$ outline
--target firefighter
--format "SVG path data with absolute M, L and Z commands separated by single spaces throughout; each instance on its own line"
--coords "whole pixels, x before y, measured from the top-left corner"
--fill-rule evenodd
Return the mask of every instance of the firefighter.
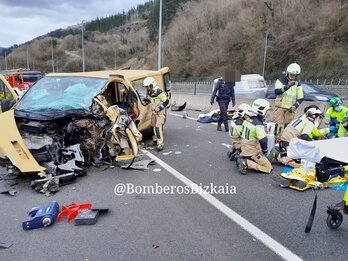
M 251 108 L 251 106 L 247 104 L 243 103 L 244 104 L 239 105 L 238 109 L 235 115 L 234 115 L 230 125 L 230 130 L 229 134 L 231 138 L 233 148 L 232 149 L 228 151 L 228 156 L 231 161 L 234 161 L 241 151 L 241 144 L 242 126 L 243 122 L 245 119 L 246 114 Z
M 297 76 L 301 73 L 301 67 L 296 63 L 292 63 L 287 67 L 286 76 L 283 77 L 277 80 L 275 84 L 275 93 L 276 97 L 275 102 L 275 109 L 273 117 L 273 122 L 277 123 L 276 134 L 279 137 L 281 133 L 284 129 L 294 118 L 295 112 L 303 100 L 303 90 L 300 82 L 296 80 Z
M 281 135 L 279 146 L 281 152 L 277 156 L 277 161 L 285 165 L 293 166 L 294 168 L 300 166 L 296 162 L 287 156 L 287 149 L 292 138 L 297 138 L 309 141 L 318 137 L 324 136 L 330 132 L 329 128 L 325 128 L 319 130 L 318 127 L 323 116 L 322 112 L 318 109 L 314 108 L 311 108 L 306 111 L 306 117 L 301 117 L 291 122 L 285 129 Z
M 239 170 L 241 174 L 246 175 L 248 169 L 253 169 L 265 173 L 271 173 L 272 169 L 272 166 L 268 158 L 270 155 L 267 148 L 267 139 L 265 131 L 265 127 L 263 122 L 267 112 L 270 108 L 270 105 L 268 101 L 264 99 L 256 99 L 253 103 L 250 109 L 247 114 L 249 116 L 243 123 L 242 132 L 241 153 L 237 160 L 237 165 Z
M 152 112 L 151 119 L 151 124 L 153 128 L 153 141 L 159 151 L 163 150 L 164 146 L 163 126 L 165 121 L 165 107 L 169 104 L 169 100 L 166 95 L 159 87 L 156 81 L 153 77 L 148 77 L 143 80 L 143 85 L 147 90 L 147 96 L 144 100 L 145 102 L 150 103 L 151 108 Z
M 338 97 L 334 97 L 330 99 L 329 103 L 330 107 L 327 111 L 325 115 L 325 123 L 330 126 L 330 130 L 334 133 L 334 136 L 337 135 L 340 124 L 344 118 L 346 113 L 348 112 L 348 108 L 343 106 L 342 105 L 342 100 Z

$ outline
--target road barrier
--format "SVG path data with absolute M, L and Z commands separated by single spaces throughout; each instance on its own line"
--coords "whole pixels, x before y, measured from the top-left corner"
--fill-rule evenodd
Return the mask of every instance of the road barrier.
M 173 91 L 172 96 L 172 101 L 175 101 L 177 105 L 184 104 L 182 103 L 187 102 L 186 108 L 189 110 L 196 110 L 201 111 L 205 113 L 215 109 L 219 109 L 217 102 L 216 101 L 212 107 L 210 104 L 210 95 L 197 93 L 196 95 L 192 94 L 184 93 L 180 93 Z M 304 101 L 296 111 L 295 117 L 301 116 L 304 112 L 304 108 L 312 104 L 316 104 L 320 108 L 322 112 L 326 112 L 329 106 L 328 102 L 314 102 Z M 236 98 L 236 108 L 242 103 L 246 103 L 251 105 L 255 99 Z M 269 99 L 270 104 L 274 109 L 274 99 Z M 232 104 L 230 103 L 229 109 L 232 109 Z M 348 104 L 345 105 L 348 106 Z
M 173 92 L 178 93 L 184 93 L 196 95 L 205 94 L 211 94 L 212 90 L 213 82 L 209 81 L 195 81 L 193 82 L 172 82 L 172 84 L 171 84 Z M 341 97 L 343 99 L 347 99 L 348 97 L 348 88 L 347 81 L 346 81 L 341 84 L 335 85 L 331 84 L 327 85 L 315 85 L 319 88 L 324 91 L 335 93 Z M 238 93 L 236 93 L 237 98 L 238 97 Z

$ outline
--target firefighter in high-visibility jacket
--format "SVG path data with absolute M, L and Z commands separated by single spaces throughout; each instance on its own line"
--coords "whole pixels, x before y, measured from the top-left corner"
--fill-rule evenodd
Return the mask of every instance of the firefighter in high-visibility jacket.
M 330 132 L 330 128 L 317 129 L 323 116 L 322 112 L 316 108 L 311 108 L 306 111 L 305 116 L 301 116 L 300 118 L 296 119 L 289 124 L 285 129 L 281 135 L 280 140 L 279 146 L 280 148 L 280 152 L 277 156 L 277 161 L 285 165 L 288 165 L 293 167 L 297 167 L 300 165 L 292 159 L 287 156 L 287 149 L 291 140 L 294 138 L 297 138 L 309 141 L 314 139 L 320 137 L 324 136 Z
M 295 79 L 301 72 L 300 66 L 296 63 L 292 63 L 287 67 L 286 76 L 283 77 L 277 80 L 275 84 L 275 93 L 276 97 L 275 102 L 275 110 L 273 116 L 273 122 L 277 123 L 276 134 L 279 136 L 286 126 L 288 124 L 294 119 L 295 112 L 303 100 L 303 90 L 300 82 Z
M 242 132 L 241 153 L 237 160 L 237 165 L 239 170 L 241 174 L 246 175 L 248 169 L 256 170 L 265 173 L 271 173 L 272 169 L 272 166 L 268 158 L 271 155 L 268 153 L 267 140 L 264 123 L 263 122 L 267 112 L 270 108 L 270 105 L 268 101 L 264 99 L 258 99 L 253 102 L 252 107 L 248 112 L 249 118 L 243 121 L 243 125 Z
M 243 103 L 243 104 L 239 105 L 238 109 L 230 124 L 229 134 L 231 138 L 232 145 L 233 147 L 229 150 L 227 154 L 229 159 L 232 161 L 234 161 L 241 151 L 241 144 L 242 126 L 246 116 L 246 114 L 251 108 L 251 106 L 247 104 Z
M 157 146 L 157 150 L 163 150 L 164 146 L 164 142 L 163 127 L 165 120 L 165 107 L 169 104 L 169 100 L 167 96 L 158 86 L 156 80 L 152 77 L 148 77 L 143 80 L 143 85 L 147 90 L 147 97 L 143 100 L 150 104 L 152 112 L 151 119 L 151 124 L 153 128 L 153 141 Z

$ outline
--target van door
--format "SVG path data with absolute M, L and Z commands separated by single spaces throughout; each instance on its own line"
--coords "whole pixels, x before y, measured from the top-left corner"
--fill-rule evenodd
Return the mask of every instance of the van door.
M 16 103 L 18 100 L 18 96 L 14 91 L 4 76 L 0 75 L 0 113 L 7 111 L 13 107 Z
M 170 106 L 171 102 L 171 84 L 170 69 L 167 67 L 163 67 L 165 68 L 160 69 L 161 75 L 162 73 L 163 90 L 166 93 L 169 100 L 169 104 L 168 107 Z

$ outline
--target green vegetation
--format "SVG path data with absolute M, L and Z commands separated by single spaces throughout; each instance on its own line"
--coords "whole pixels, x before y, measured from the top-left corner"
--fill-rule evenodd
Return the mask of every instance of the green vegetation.
M 255 0 L 163 0 L 163 65 L 170 67 L 175 78 L 203 78 L 217 75 L 229 67 L 238 68 L 244 73 L 262 73 L 266 33 L 268 31 L 268 43 L 265 75 L 266 79 L 273 79 L 281 73 L 289 63 L 296 62 L 302 66 L 302 79 L 348 79 L 348 2 L 343 0 L 269 0 L 265 1 Z M 124 67 L 155 69 L 157 65 L 157 45 L 159 0 L 151 1 L 125 12 L 85 22 L 85 42 L 86 70 L 110 69 Z M 7 62 L 9 68 L 27 67 L 27 49 L 30 67 L 47 72 L 52 71 L 51 52 L 51 37 L 54 38 L 55 71 L 81 71 L 81 26 L 73 26 L 65 30 L 59 29 L 25 44 L 7 50 Z M 4 58 L 0 58 L 0 69 L 4 68 Z

